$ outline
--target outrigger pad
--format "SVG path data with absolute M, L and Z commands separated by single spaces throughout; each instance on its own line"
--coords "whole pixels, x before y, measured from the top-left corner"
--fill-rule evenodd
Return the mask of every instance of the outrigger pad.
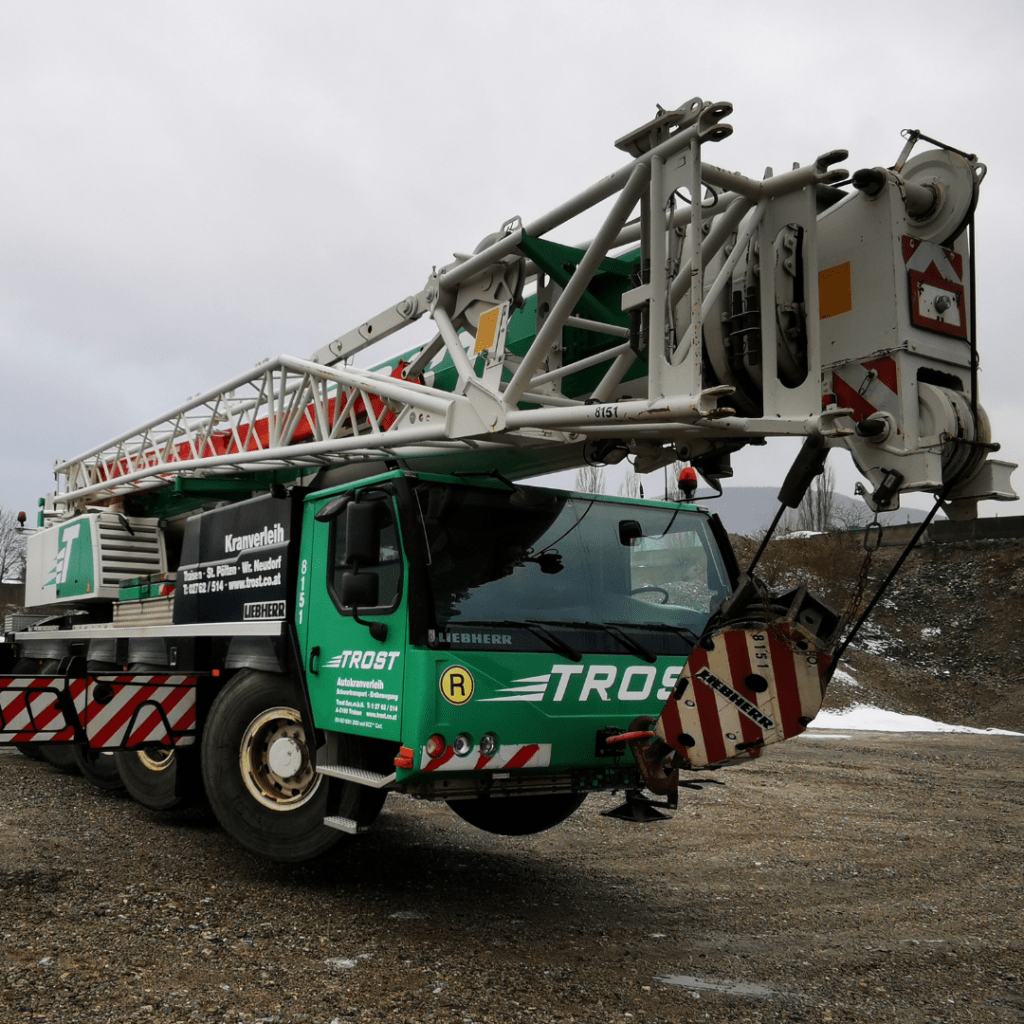
M 638 823 L 649 823 L 655 821 L 670 819 L 671 815 L 666 814 L 656 809 L 669 804 L 656 804 L 633 791 L 628 791 L 626 799 L 624 803 L 610 810 L 601 812 L 602 816 Z

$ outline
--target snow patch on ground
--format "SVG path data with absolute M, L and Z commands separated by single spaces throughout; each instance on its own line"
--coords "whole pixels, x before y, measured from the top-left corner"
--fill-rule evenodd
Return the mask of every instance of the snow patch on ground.
M 850 673 L 841 668 L 837 668 L 834 673 L 832 682 L 851 687 L 862 688 L 862 684 Z
M 848 730 L 910 733 L 916 732 L 967 733 L 990 735 L 1024 736 L 1024 733 L 991 728 L 981 729 L 935 722 L 920 716 L 906 715 L 865 705 L 857 704 L 847 709 L 819 712 L 811 726 L 811 730 Z

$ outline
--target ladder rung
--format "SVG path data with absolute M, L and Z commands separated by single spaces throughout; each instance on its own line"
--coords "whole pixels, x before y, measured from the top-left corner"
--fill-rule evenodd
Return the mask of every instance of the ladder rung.
M 384 775 L 364 769 L 354 768 L 337 765 L 318 765 L 316 771 L 321 774 L 377 789 L 383 788 L 394 782 L 397 774 Z
M 369 830 L 369 826 L 361 826 L 355 821 L 347 818 L 335 816 L 330 816 L 324 818 L 324 824 L 328 826 L 349 834 L 360 834 Z

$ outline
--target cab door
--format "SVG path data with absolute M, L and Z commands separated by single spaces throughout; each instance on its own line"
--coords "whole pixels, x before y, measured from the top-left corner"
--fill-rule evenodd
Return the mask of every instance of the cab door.
M 306 675 L 316 727 L 391 741 L 400 740 L 404 673 L 408 636 L 406 608 L 407 569 L 392 495 L 375 490 L 371 497 L 345 500 L 346 496 L 315 497 L 306 501 L 305 540 L 299 574 L 297 625 L 306 663 Z

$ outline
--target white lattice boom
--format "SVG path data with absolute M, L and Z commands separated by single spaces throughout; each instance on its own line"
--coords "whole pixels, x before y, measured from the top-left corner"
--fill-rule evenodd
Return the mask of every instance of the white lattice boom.
M 305 359 L 281 355 L 56 468 L 59 488 L 47 504 L 72 509 L 167 485 L 177 477 L 206 477 L 250 471 L 440 458 L 456 468 L 460 456 L 516 451 L 519 476 L 544 467 L 559 452 L 563 462 L 628 451 L 643 473 L 676 459 L 706 460 L 770 435 L 810 435 L 849 449 L 876 492 L 897 471 L 895 490 L 940 490 L 957 464 L 956 496 L 972 508 L 979 497 L 1013 497 L 1005 464 L 984 461 L 991 441 L 977 399 L 967 318 L 972 286 L 966 267 L 966 225 L 984 170 L 974 159 L 942 148 L 908 160 L 909 143 L 895 170 L 873 169 L 845 194 L 833 186 L 848 174 L 830 166 L 848 154 L 837 150 L 786 173 L 755 180 L 704 162 L 704 148 L 728 137 L 730 104 L 690 100 L 617 141 L 631 162 L 528 225 L 514 218 L 477 248 L 430 275 L 424 287 Z M 426 316 L 434 322 L 434 339 L 375 369 L 356 369 L 349 360 Z M 549 234 L 607 199 L 611 206 L 596 236 L 580 246 L 558 245 Z M 929 305 L 906 287 L 908 268 L 928 257 Z M 889 274 L 877 272 L 879 253 L 888 254 Z M 921 247 L 903 261 L 907 237 Z

